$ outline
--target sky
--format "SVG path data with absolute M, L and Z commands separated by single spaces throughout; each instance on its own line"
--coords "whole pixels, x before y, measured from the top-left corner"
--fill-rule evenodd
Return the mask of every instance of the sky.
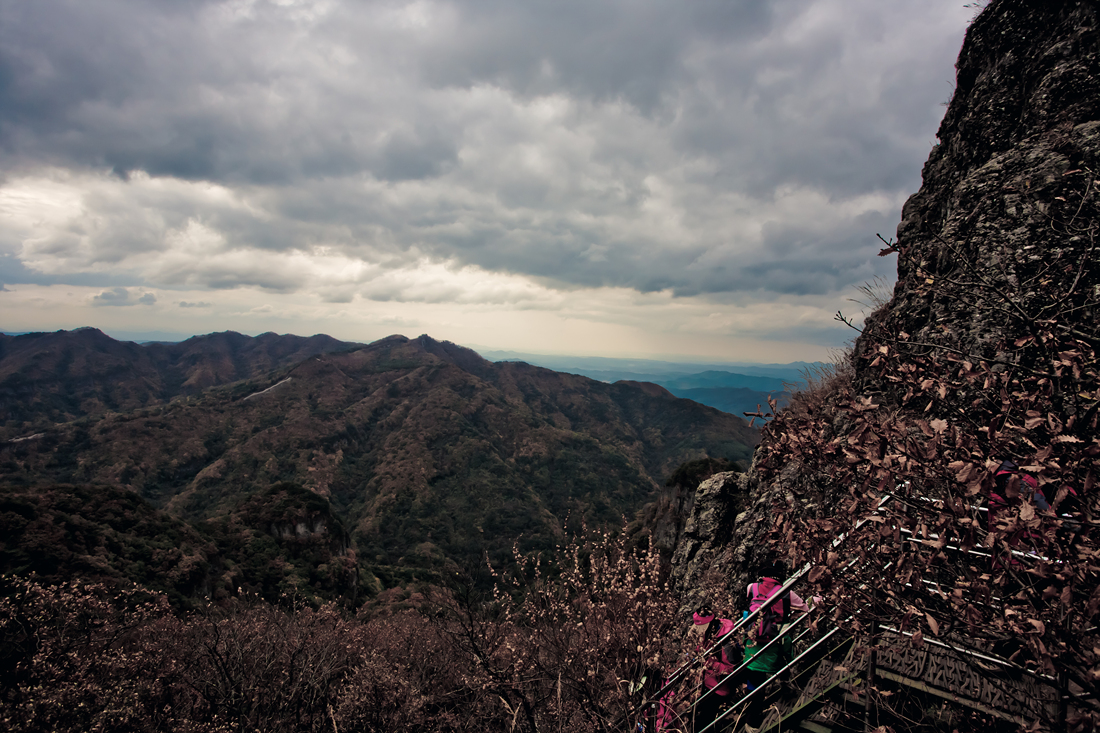
M 973 11 L 963 0 L 574 0 L 373 2 L 369 0 L 0 0 L 0 332 L 97 327 L 118 338 L 178 338 L 224 330 L 330 335 L 364 343 L 395 333 L 432 336 L 472 347 L 596 356 L 781 363 L 826 359 L 855 333 L 833 319 L 837 310 L 859 318 L 861 284 L 889 293 L 897 256 L 879 257 L 879 234 L 892 239 L 904 200 L 920 187 L 920 171 L 953 90 L 955 61 Z

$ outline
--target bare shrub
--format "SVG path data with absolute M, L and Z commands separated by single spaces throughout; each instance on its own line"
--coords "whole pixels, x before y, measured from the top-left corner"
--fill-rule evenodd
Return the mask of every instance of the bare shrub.
M 114 590 L 101 584 L 78 581 L 45 587 L 34 580 L 5 576 L 1 579 L 6 595 L 0 599 L 0 668 L 4 724 L 8 729 L 26 731 L 140 731 L 156 729 L 162 721 L 161 708 L 168 695 L 158 672 L 162 658 L 156 648 L 150 647 L 145 631 L 171 616 L 166 598 L 137 589 Z
M 329 707 L 343 681 L 361 664 L 363 653 L 356 643 L 355 628 L 331 605 L 287 611 L 254 599 L 236 599 L 224 606 L 212 606 L 186 620 L 165 650 L 173 661 L 173 683 L 180 688 L 180 702 L 188 702 L 190 720 L 212 724 L 221 720 L 247 730 L 324 730 L 331 726 Z
M 631 550 L 625 533 L 590 533 L 561 548 L 554 560 L 561 565 L 552 572 L 544 558 L 515 554 L 516 571 L 500 576 L 492 600 L 479 602 L 464 592 L 451 592 L 437 597 L 437 622 L 443 637 L 450 641 L 455 654 L 467 657 L 481 687 L 500 698 L 507 730 L 603 731 L 629 718 L 641 696 L 636 683 L 671 660 L 669 638 L 677 627 L 677 601 L 671 593 L 657 550 Z

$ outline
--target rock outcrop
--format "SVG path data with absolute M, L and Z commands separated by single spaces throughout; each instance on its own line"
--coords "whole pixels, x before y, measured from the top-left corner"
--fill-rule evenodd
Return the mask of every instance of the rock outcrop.
M 1100 214 L 1097 203 L 1100 180 L 1100 4 L 1094 1 L 994 0 L 972 23 L 957 63 L 957 85 L 923 174 L 923 187 L 907 201 L 897 233 L 898 280 L 891 299 L 870 317 L 839 374 L 794 401 L 795 417 L 768 425 L 748 473 L 718 475 L 701 487 L 687 531 L 674 556 L 674 576 L 689 606 L 706 592 L 704 579 L 720 567 L 728 588 L 738 593 L 763 557 L 776 506 L 794 507 L 795 514 L 824 516 L 841 511 L 839 501 L 851 488 L 830 479 L 829 461 L 843 465 L 853 426 L 850 413 L 837 405 L 861 398 L 906 410 L 894 384 L 884 379 L 872 352 L 882 348 L 930 359 L 985 360 L 994 370 L 1023 365 L 1030 355 L 1019 342 L 1044 338 L 1042 329 L 1072 336 L 1094 346 L 1100 283 L 1094 257 Z M 816 435 L 817 445 L 834 448 L 808 458 L 790 441 L 794 424 Z M 736 485 L 750 492 L 750 508 L 734 519 L 724 513 L 725 493 Z M 922 416 L 929 420 L 959 409 L 948 394 Z M 1052 307 L 1070 318 L 1051 320 Z

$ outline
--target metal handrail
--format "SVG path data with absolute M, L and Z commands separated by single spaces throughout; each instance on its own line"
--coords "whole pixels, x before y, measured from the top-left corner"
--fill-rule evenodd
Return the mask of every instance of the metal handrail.
M 761 607 L 745 616 L 726 633 L 721 636 L 713 645 L 704 651 L 694 656 L 671 674 L 668 678 L 668 682 L 649 698 L 641 703 L 640 709 L 658 700 L 673 687 L 678 684 L 684 675 L 691 670 L 696 663 L 704 660 L 715 653 L 734 634 L 759 617 L 771 604 L 762 604 Z M 808 563 L 804 567 L 781 586 L 773 595 L 777 600 L 793 586 L 812 566 Z
M 642 710 L 657 701 L 671 689 L 680 683 L 683 677 L 696 663 L 704 661 L 724 644 L 728 638 L 756 620 L 764 609 L 771 607 L 772 603 L 764 603 L 755 611 L 742 618 L 730 631 L 718 638 L 710 648 L 687 661 L 668 677 L 666 684 L 637 709 Z M 766 694 L 761 691 L 770 685 L 781 675 L 796 665 L 828 639 L 841 631 L 840 627 L 834 627 L 749 693 L 735 702 L 698 733 L 708 733 L 735 711 L 742 708 L 756 695 Z M 686 715 L 695 709 L 704 698 L 741 673 L 751 661 L 793 632 L 809 615 L 802 615 L 789 624 L 777 635 L 709 689 L 693 701 L 681 714 Z M 1022 671 L 1044 682 L 1057 682 L 1053 678 L 1027 669 L 1008 660 L 927 638 L 927 643 L 943 647 L 955 652 Z M 874 517 L 891 499 L 906 500 L 891 493 L 883 496 L 876 507 L 848 531 L 837 536 L 830 545 L 834 549 Z M 770 598 L 777 601 L 808 573 L 813 565 L 807 562 L 800 570 L 790 577 Z M 1010 555 L 1031 560 L 1051 561 L 1041 555 L 1009 549 Z M 946 549 L 988 558 L 994 555 L 978 550 L 966 550 L 954 545 L 945 545 Z M 911 530 L 902 529 L 909 542 L 921 543 Z M 906 635 L 912 634 L 884 626 L 881 630 Z M 795 641 L 803 639 L 811 631 L 807 629 L 798 634 Z M 705 683 L 699 683 L 687 695 L 695 693 Z M 986 507 L 973 507 L 980 512 L 988 511 Z M 935 501 L 924 497 L 914 497 L 927 502 Z M 939 539 L 938 535 L 929 535 L 933 539 Z
M 714 644 L 702 652 L 698 652 L 670 674 L 663 685 L 654 693 L 639 703 L 633 712 L 627 714 L 623 720 L 632 718 L 638 711 L 642 711 L 660 701 L 670 690 L 679 685 L 685 675 L 716 652 L 734 634 L 740 631 L 759 617 L 765 609 L 770 608 L 771 604 L 764 603 L 739 621 L 727 632 L 715 640 Z M 877 504 L 869 513 L 855 524 L 852 529 L 842 533 L 833 539 L 830 546 L 834 549 L 864 525 L 895 497 L 893 494 L 885 494 L 879 499 Z M 815 566 L 808 562 L 795 573 L 776 591 L 770 597 L 778 600 Z M 766 646 L 756 653 L 762 652 Z M 816 647 L 816 642 L 810 649 Z
M 777 643 L 781 642 L 786 635 L 791 632 L 809 616 L 803 613 L 798 618 L 786 625 L 784 629 L 760 648 L 755 650 L 752 656 L 742 661 L 735 669 L 724 677 L 714 686 L 701 695 L 689 706 L 687 710 L 693 710 L 701 701 L 720 687 L 730 681 L 760 655 Z M 802 638 L 809 630 L 804 630 L 797 638 L 793 640 L 792 644 Z M 689 694 L 696 692 L 703 683 L 699 683 Z
M 833 628 L 796 657 L 775 673 L 764 682 L 732 705 L 716 717 L 712 722 L 702 729 L 699 733 L 705 733 L 713 728 L 731 713 L 745 704 L 783 674 L 824 642 L 840 631 L 840 628 Z
M 639 710 L 653 704 L 681 681 L 682 677 L 692 669 L 695 664 L 705 659 L 717 651 L 729 637 L 756 619 L 769 604 L 762 606 L 737 622 L 731 630 L 717 639 L 714 644 L 703 652 L 694 656 L 669 675 L 668 680 L 661 688 L 638 706 Z M 850 530 L 839 535 L 832 541 L 831 547 L 835 549 L 853 533 L 862 527 L 888 503 L 894 498 L 894 494 L 887 494 L 880 498 L 874 509 Z M 793 575 L 774 593 L 772 597 L 780 597 L 787 592 L 813 567 L 812 563 L 807 563 Z

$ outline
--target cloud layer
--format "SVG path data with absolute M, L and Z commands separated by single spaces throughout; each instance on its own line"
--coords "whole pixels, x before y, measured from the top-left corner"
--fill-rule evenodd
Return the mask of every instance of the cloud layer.
M 98 1 L 0 0 L 0 281 L 8 284 L 100 286 L 104 304 L 128 287 L 193 292 L 186 301 L 162 295 L 159 301 L 210 305 L 208 294 L 243 288 L 276 296 L 305 293 L 329 304 L 398 303 L 480 305 L 517 311 L 557 309 L 582 290 L 598 312 L 598 292 L 662 293 L 707 308 L 740 303 L 834 302 L 859 284 L 890 272 L 893 263 L 877 259 L 876 233 L 891 234 L 905 197 L 914 191 L 953 80 L 952 67 L 969 13 L 955 0 L 705 0 L 684 4 L 631 0 L 343 2 L 339 0 Z

